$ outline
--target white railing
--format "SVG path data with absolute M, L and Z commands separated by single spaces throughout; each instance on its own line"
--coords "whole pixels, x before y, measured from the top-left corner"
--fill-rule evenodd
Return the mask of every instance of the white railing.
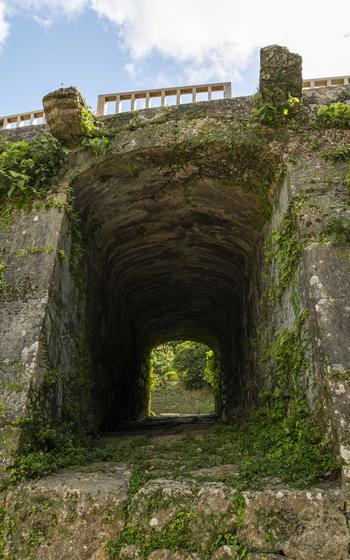
M 145 90 L 130 92 L 103 94 L 99 95 L 98 99 L 96 116 L 103 116 L 108 112 L 110 114 L 130 111 L 157 106 L 179 105 L 183 102 L 187 102 L 193 103 L 204 100 L 210 101 L 216 99 L 220 96 L 225 99 L 231 98 L 231 82 L 229 82 L 167 88 L 150 90 Z M 8 116 L 0 117 L 0 130 L 15 128 L 45 123 L 45 116 L 43 110 L 40 110 Z M 303 89 L 334 86 L 341 85 L 350 85 L 350 76 L 333 77 L 309 79 L 303 79 Z M 106 110 L 109 109 L 108 104 L 112 104 L 112 112 Z
M 231 98 L 231 82 L 225 82 L 223 83 L 218 83 L 177 87 L 129 92 L 104 94 L 98 96 L 97 112 L 97 116 L 104 116 L 107 112 L 108 103 L 113 103 L 113 108 L 112 113 L 117 113 L 142 109 L 146 109 L 157 106 L 179 105 L 184 101 L 188 103 L 195 103 L 202 100 L 211 101 L 216 94 L 220 94 L 224 98 Z
M 41 124 L 45 124 L 44 112 L 41 108 L 40 110 L 24 113 L 2 117 L 0 117 L 0 130 L 3 129 L 19 128 L 20 127 Z
M 303 80 L 303 89 L 310 88 L 325 87 L 341 85 L 350 85 L 350 76 L 341 76 L 339 77 L 331 77 L 323 78 L 307 79 Z

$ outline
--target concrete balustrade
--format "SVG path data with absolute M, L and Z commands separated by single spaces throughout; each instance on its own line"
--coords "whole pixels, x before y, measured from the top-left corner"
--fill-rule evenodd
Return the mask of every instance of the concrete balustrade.
M 208 101 L 213 100 L 213 94 L 222 93 L 223 99 L 232 98 L 231 86 L 230 82 L 208 84 L 177 87 L 129 92 L 104 94 L 98 95 L 97 109 L 96 116 L 101 116 L 106 115 L 108 103 L 114 103 L 114 109 L 112 113 L 116 113 L 152 108 L 152 102 L 158 101 L 157 106 L 164 107 L 168 105 L 168 98 L 173 98 L 174 102 L 169 105 L 180 105 L 183 101 L 183 96 L 187 96 L 186 102 L 195 103 L 201 100 L 197 98 L 201 94 L 205 94 Z M 46 123 L 43 109 L 35 111 L 2 117 L 0 117 L 0 130 Z M 306 79 L 303 80 L 303 89 L 335 86 L 344 85 L 350 85 L 350 76 L 333 77 Z
M 321 78 L 307 79 L 303 80 L 303 89 L 309 88 L 326 87 L 344 85 L 350 85 L 350 76 L 341 76 L 339 77 L 331 77 Z
M 223 83 L 217 83 L 201 85 L 196 85 L 149 90 L 145 90 L 134 92 L 130 92 L 103 94 L 98 95 L 97 116 L 102 116 L 107 113 L 107 103 L 115 103 L 114 109 L 113 113 L 118 113 L 123 112 L 126 102 L 128 105 L 128 110 L 134 111 L 140 108 L 145 108 L 147 109 L 152 107 L 152 101 L 158 100 L 158 105 L 163 107 L 169 104 L 167 99 L 171 97 L 175 100 L 171 105 L 181 105 L 183 95 L 190 96 L 188 102 L 197 103 L 199 94 L 206 94 L 207 98 L 206 100 L 211 101 L 214 93 L 222 92 L 223 98 L 231 98 L 231 82 L 225 82 Z
M 8 129 L 45 123 L 44 111 L 40 108 L 39 110 L 31 112 L 24 113 L 2 117 L 0 117 L 0 129 Z

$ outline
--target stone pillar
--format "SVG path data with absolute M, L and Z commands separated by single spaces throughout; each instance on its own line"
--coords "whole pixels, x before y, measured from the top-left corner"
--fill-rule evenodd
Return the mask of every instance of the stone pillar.
M 88 108 L 79 91 L 73 86 L 68 88 L 61 88 L 46 95 L 43 99 L 43 103 L 46 121 L 50 130 L 51 134 L 64 143 L 66 146 L 73 147 L 81 143 L 83 136 L 83 126 L 82 109 Z
M 282 107 L 287 104 L 289 95 L 300 99 L 302 95 L 302 57 L 296 53 L 292 53 L 285 47 L 274 45 L 261 48 L 260 55 L 260 91 L 264 102 L 269 102 L 278 107 Z

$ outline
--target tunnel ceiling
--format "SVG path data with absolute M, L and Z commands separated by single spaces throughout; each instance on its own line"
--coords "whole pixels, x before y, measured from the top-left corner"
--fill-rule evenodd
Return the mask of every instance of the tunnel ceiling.
M 255 251 L 268 206 L 267 187 L 274 169 L 271 157 L 259 152 L 249 138 L 248 150 L 239 136 L 239 149 L 233 153 L 232 142 L 199 143 L 194 146 L 167 144 L 155 147 L 139 146 L 129 139 L 130 150 L 124 153 L 117 149 L 97 158 L 74 182 L 78 208 L 82 213 L 83 228 L 101 258 L 104 292 L 110 303 L 123 301 L 126 305 L 138 337 L 146 344 L 152 345 L 162 340 L 180 337 L 194 337 L 209 341 L 224 337 L 228 321 L 235 317 L 239 320 L 243 296 L 248 288 L 252 265 L 251 258 Z

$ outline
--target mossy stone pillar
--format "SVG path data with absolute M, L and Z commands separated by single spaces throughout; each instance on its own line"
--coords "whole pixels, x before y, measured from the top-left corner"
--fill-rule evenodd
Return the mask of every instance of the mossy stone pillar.
M 83 110 L 88 108 L 85 102 L 79 91 L 73 86 L 68 88 L 61 88 L 46 95 L 43 99 L 43 105 L 47 124 L 51 133 L 55 137 L 68 147 L 74 147 L 81 143 L 84 135 L 84 125 Z
M 292 53 L 285 47 L 274 45 L 261 48 L 260 55 L 260 83 L 259 88 L 264 102 L 269 102 L 278 107 L 287 106 L 289 95 L 300 99 L 302 95 L 302 57 L 296 53 Z

